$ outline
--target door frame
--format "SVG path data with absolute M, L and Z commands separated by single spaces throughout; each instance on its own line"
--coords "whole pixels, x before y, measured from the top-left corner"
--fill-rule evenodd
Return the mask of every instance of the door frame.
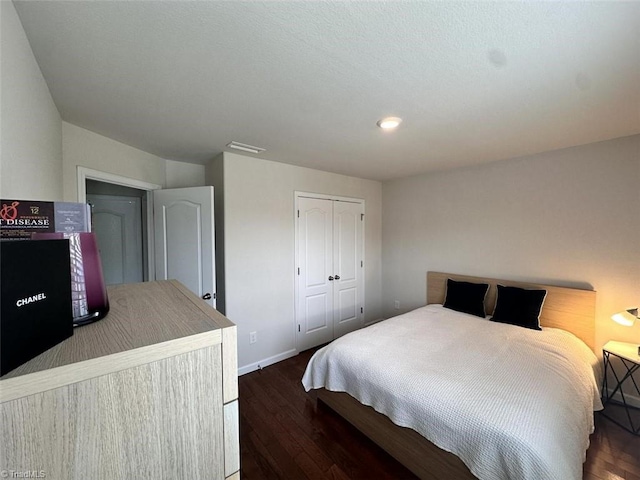
M 354 197 L 349 197 L 336 195 L 307 192 L 294 190 L 294 207 L 293 211 L 294 223 L 294 263 L 292 272 L 294 287 L 294 310 L 293 327 L 295 343 L 295 349 L 299 354 L 297 321 L 298 317 L 298 299 L 299 291 L 297 270 L 299 263 L 299 250 L 298 245 L 299 237 L 298 233 L 299 223 L 299 219 L 297 213 L 299 209 L 299 198 L 311 198 L 354 203 L 358 203 L 362 205 L 363 218 L 362 227 L 362 255 L 363 259 L 362 276 L 362 287 L 361 298 L 363 309 L 365 306 L 366 270 L 366 252 L 365 248 L 366 234 L 366 204 L 365 199 Z M 366 324 L 363 316 L 363 326 Z
M 154 238 L 153 234 L 154 229 L 153 216 L 153 195 L 148 193 L 154 190 L 162 189 L 161 185 L 156 184 L 96 170 L 81 166 L 77 166 L 77 201 L 81 203 L 86 203 L 86 180 L 96 180 L 104 183 L 108 183 L 142 190 L 147 192 L 146 200 L 147 208 L 147 223 L 146 227 L 147 231 L 147 274 L 150 281 L 155 279 L 155 257 Z

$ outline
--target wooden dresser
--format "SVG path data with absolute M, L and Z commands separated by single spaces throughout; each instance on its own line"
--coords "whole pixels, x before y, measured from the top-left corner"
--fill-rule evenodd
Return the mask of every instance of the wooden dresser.
M 111 309 L 107 317 L 96 323 L 75 329 L 73 336 L 6 375 L 0 379 L 1 436 L 0 475 L 9 478 L 44 478 L 48 480 L 89 479 L 239 479 L 239 449 L 236 326 L 176 281 L 163 281 L 110 287 L 108 291 Z

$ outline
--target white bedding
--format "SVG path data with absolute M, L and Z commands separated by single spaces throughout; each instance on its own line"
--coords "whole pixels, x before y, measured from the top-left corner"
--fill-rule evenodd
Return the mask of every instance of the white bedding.
M 317 352 L 309 362 L 302 381 L 306 390 L 320 388 L 347 393 L 385 415 L 398 425 L 412 428 L 441 448 L 457 455 L 479 479 L 582 480 L 582 466 L 593 428 L 593 411 L 602 409 L 598 387 L 599 361 L 587 346 L 570 333 L 557 329 L 532 330 L 494 322 L 446 309 L 439 305 L 429 305 L 341 337 Z

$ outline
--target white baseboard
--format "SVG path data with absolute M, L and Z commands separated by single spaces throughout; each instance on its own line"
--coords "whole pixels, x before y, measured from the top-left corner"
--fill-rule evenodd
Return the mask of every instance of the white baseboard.
M 295 349 L 294 349 L 279 354 L 271 357 L 266 358 L 257 362 L 247 365 L 238 368 L 238 377 L 243 375 L 257 370 L 273 364 L 287 359 L 297 355 L 299 352 Z
M 640 397 L 625 392 L 624 396 L 628 405 L 638 408 L 640 408 Z M 619 392 L 611 398 L 613 399 L 611 400 L 622 403 L 622 398 Z M 610 395 L 613 389 L 609 388 L 611 389 L 608 389 Z

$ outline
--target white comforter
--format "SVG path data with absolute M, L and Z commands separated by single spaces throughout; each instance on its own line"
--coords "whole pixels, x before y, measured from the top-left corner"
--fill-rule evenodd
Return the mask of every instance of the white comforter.
M 557 329 L 538 331 L 497 323 L 446 309 L 438 305 L 429 305 L 344 336 L 318 351 L 309 362 L 302 383 L 307 391 L 317 388 L 345 392 L 389 417 L 396 424 L 412 428 L 441 448 L 457 455 L 479 479 L 582 480 L 582 466 L 593 428 L 593 411 L 602 408 L 595 371 L 599 372 L 599 361 L 586 345 L 570 333 Z

